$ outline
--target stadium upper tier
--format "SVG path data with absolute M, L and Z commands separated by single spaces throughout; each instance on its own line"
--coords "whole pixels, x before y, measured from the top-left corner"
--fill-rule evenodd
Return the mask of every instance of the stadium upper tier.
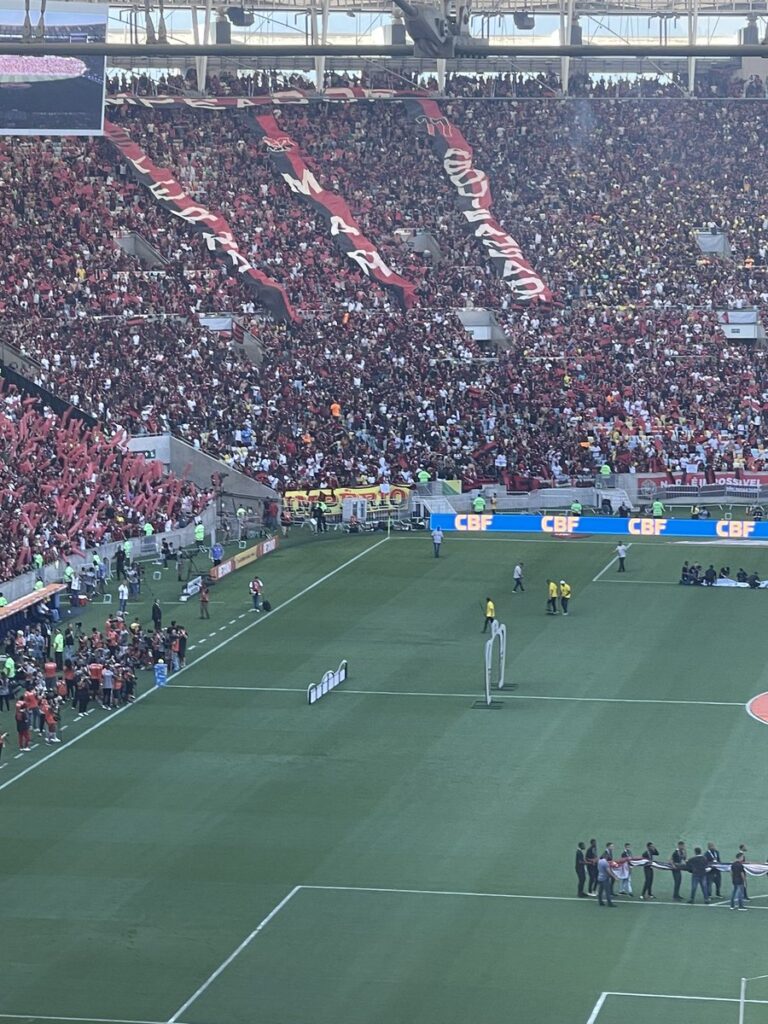
M 760 157 L 768 144 L 763 102 L 674 100 L 456 101 L 414 110 L 403 101 L 284 105 L 246 110 L 110 106 L 109 118 L 134 147 L 131 157 L 106 140 L 8 140 L 0 145 L 0 187 L 7 212 L 0 227 L 6 286 L 0 301 L 0 338 L 38 360 L 37 381 L 74 403 L 135 432 L 168 429 L 275 487 L 412 479 L 418 470 L 512 486 L 594 472 L 605 461 L 617 469 L 659 470 L 697 464 L 718 469 L 765 468 L 768 383 L 763 350 L 724 341 L 715 310 L 768 304 L 768 168 Z M 554 294 L 553 302 L 523 304 L 477 226 L 488 211 L 519 244 L 522 255 Z M 230 339 L 202 328 L 196 313 L 240 314 L 263 347 L 263 365 L 251 366 Z M 498 352 L 470 339 L 453 310 L 473 306 L 493 309 L 505 337 Z M 733 259 L 713 261 L 698 250 L 692 231 L 711 224 L 728 231 Z M 127 231 L 142 235 L 166 261 L 161 269 L 147 270 L 114 244 Z M 263 281 L 284 292 L 293 314 L 284 324 L 263 316 Z M 412 286 L 414 302 L 407 313 L 385 267 Z M 168 209 L 184 193 L 197 211 L 192 225 Z M 415 233 L 436 244 L 418 253 L 405 243 Z M 357 230 L 367 239 L 365 261 L 354 255 Z M 133 159 L 145 183 L 134 180 Z

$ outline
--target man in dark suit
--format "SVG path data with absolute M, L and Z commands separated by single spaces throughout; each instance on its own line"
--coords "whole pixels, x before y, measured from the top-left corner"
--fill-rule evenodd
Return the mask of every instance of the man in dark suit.
M 689 858 L 687 862 L 687 867 L 692 876 L 691 885 L 691 897 L 688 902 L 692 905 L 695 901 L 695 897 L 697 889 L 701 889 L 703 899 L 705 904 L 709 903 L 707 884 L 707 860 L 702 854 L 701 848 L 695 846 L 694 851 L 694 856 Z
M 575 869 L 578 881 L 577 894 L 578 898 L 585 898 L 587 894 L 583 891 L 586 879 L 585 850 L 585 842 L 578 842 L 575 858 Z
M 643 856 L 647 859 L 648 863 L 643 865 L 644 877 L 644 883 L 641 895 L 642 899 L 650 900 L 655 898 L 652 892 L 653 882 L 654 876 L 652 864 L 653 859 L 659 855 L 658 851 L 654 844 L 649 841 L 646 846 Z
M 597 890 L 597 874 L 598 852 L 596 839 L 589 840 L 590 844 L 586 852 L 585 858 L 589 881 L 587 891 L 589 895 L 594 895 Z
M 704 855 L 707 861 L 707 865 L 710 869 L 707 875 L 708 889 L 708 894 L 711 898 L 714 889 L 716 897 L 720 900 L 721 894 L 721 872 L 713 866 L 720 862 L 720 854 L 713 842 L 708 842 L 706 851 Z
M 673 900 L 681 901 L 680 888 L 682 877 L 682 871 L 687 861 L 687 854 L 684 842 L 680 840 L 671 856 L 671 861 L 673 865 L 672 872 L 674 885 L 673 896 Z

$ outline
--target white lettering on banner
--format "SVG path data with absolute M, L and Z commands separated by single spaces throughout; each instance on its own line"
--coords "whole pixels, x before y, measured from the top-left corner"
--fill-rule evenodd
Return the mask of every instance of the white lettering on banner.
M 473 205 L 474 209 L 463 210 L 462 212 L 468 222 L 473 223 L 477 221 L 486 221 L 492 219 L 492 216 L 489 210 L 483 207 L 477 208 L 476 201 L 473 201 Z
M 343 218 L 337 215 L 331 215 L 330 220 L 330 225 L 331 235 L 338 235 L 339 233 L 343 233 L 353 235 L 360 235 L 362 232 L 353 225 L 347 224 Z
M 281 174 L 291 190 L 297 193 L 309 196 L 313 193 L 318 194 L 322 193 L 323 189 L 317 181 L 313 174 L 308 168 L 304 168 L 302 172 L 302 178 L 298 179 L 291 175 L 286 173 Z
M 352 250 L 346 254 L 357 263 L 366 274 L 370 276 L 371 270 L 379 270 L 383 275 L 388 277 L 393 275 L 393 271 L 388 267 L 381 257 L 378 252 L 370 250 Z
M 309 685 L 307 692 L 307 698 L 308 704 L 312 705 L 347 679 L 348 675 L 348 664 L 347 660 L 343 660 L 340 664 L 337 670 L 326 672 L 319 683 Z

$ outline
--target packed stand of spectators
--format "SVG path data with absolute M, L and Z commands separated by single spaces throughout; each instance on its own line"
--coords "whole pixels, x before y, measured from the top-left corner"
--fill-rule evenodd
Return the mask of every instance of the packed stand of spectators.
M 190 484 L 172 476 L 164 477 L 159 462 L 147 462 L 143 456 L 126 451 L 122 432 L 108 434 L 102 426 L 91 427 L 75 417 L 58 417 L 31 398 L 24 398 L 14 387 L 5 385 L 0 390 L 0 526 L 4 540 L 0 558 L 0 580 L 7 580 L 30 568 L 75 553 L 84 553 L 87 546 L 144 532 L 147 523 L 152 530 L 164 530 L 166 522 L 177 522 L 184 502 L 191 500 L 197 512 L 207 499 Z
M 247 298 L 178 223 L 169 224 L 102 143 L 66 142 L 58 153 L 40 144 L 9 148 L 0 178 L 11 193 L 13 214 L 0 229 L 15 257 L 0 330 L 41 362 L 40 382 L 118 424 L 139 430 L 168 429 L 277 487 L 413 479 L 420 467 L 476 482 L 570 477 L 608 463 L 618 469 L 763 468 L 762 408 L 768 399 L 763 354 L 726 343 L 715 323 L 715 308 L 768 303 L 764 273 L 768 232 L 763 206 L 767 171 L 750 157 L 768 142 L 768 129 L 751 104 L 597 99 L 555 104 L 545 101 L 442 105 L 475 148 L 476 163 L 491 175 L 496 213 L 558 296 L 555 308 L 520 310 L 464 232 L 451 186 L 426 138 L 406 119 L 398 104 L 279 108 L 279 123 L 301 144 L 321 181 L 339 190 L 392 265 L 418 280 L 422 306 L 405 317 L 370 283 L 339 270 L 342 258 L 314 217 L 273 174 L 242 113 L 126 111 L 117 117 L 159 162 L 169 165 L 194 195 L 223 211 L 263 270 L 285 283 L 305 318 L 297 327 L 255 324 L 266 357 L 260 369 L 245 365 L 223 339 L 203 333 L 188 313 L 203 308 L 255 313 Z M 494 308 L 508 335 L 496 363 L 486 363 L 447 308 L 470 304 Z M 156 281 L 129 257 L 113 255 L 112 236 L 126 226 L 140 231 L 173 262 Z M 728 230 L 735 262 L 713 262 L 698 251 L 691 230 L 712 225 Z M 433 232 L 445 258 L 436 268 L 402 248 L 397 232 L 405 227 Z M 125 317 L 95 322 L 80 313 L 177 312 L 186 319 L 129 325 Z M 74 214 L 65 194 L 88 188 L 88 214 Z M 51 279 L 47 290 L 29 278 L 44 273 Z M 42 260 L 34 254 L 40 232 L 44 240 Z M 128 284 L 109 291 L 124 273 Z

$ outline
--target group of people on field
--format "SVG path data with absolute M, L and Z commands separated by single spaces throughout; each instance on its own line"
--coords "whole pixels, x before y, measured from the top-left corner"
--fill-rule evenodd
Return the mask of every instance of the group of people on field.
M 154 607 L 153 630 L 145 629 L 136 615 L 130 620 L 121 614 L 109 615 L 102 629 L 84 630 L 80 622 L 53 629 L 45 623 L 29 626 L 6 635 L 0 674 L 0 711 L 13 713 L 20 752 L 31 750 L 33 735 L 50 744 L 60 742 L 61 718 L 68 705 L 79 720 L 99 707 L 113 712 L 134 701 L 137 695 L 137 671 L 153 669 L 158 662 L 167 665 L 169 673 L 180 670 L 185 665 L 188 636 L 186 627 L 174 621 L 164 629 Z M 0 748 L 0 757 L 7 732 L 0 727 L 3 738 Z
M 588 845 L 583 841 L 578 843 L 575 856 L 575 869 L 578 881 L 577 894 L 578 898 L 596 897 L 599 906 L 613 907 L 615 895 L 633 899 L 632 868 L 643 867 L 643 886 L 639 897 L 644 900 L 654 900 L 654 873 L 658 870 L 671 872 L 673 883 L 672 901 L 684 902 L 681 887 L 684 873 L 690 873 L 691 881 L 689 904 L 695 904 L 697 892 L 701 892 L 703 903 L 710 904 L 713 898 L 720 899 L 723 874 L 729 873 L 732 881 L 730 900 L 731 909 L 745 910 L 744 902 L 748 902 L 747 883 L 748 868 L 752 874 L 768 875 L 768 868 L 761 864 L 747 864 L 747 846 L 741 843 L 732 861 L 724 864 L 715 842 L 708 842 L 705 850 L 696 845 L 689 856 L 685 841 L 678 841 L 668 861 L 659 861 L 659 851 L 652 841 L 647 842 L 644 851 L 637 856 L 627 842 L 619 853 L 609 841 L 600 853 L 597 840 L 592 838 Z

